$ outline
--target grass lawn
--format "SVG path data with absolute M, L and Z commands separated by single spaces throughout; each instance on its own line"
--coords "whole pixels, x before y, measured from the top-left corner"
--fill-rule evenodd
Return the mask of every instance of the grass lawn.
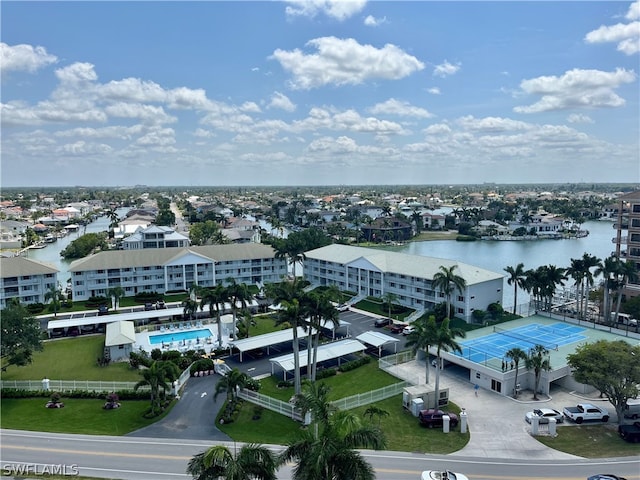
M 127 381 L 137 381 L 141 379 L 137 371 L 131 369 L 128 363 L 115 363 L 105 367 L 99 367 L 96 360 L 102 356 L 104 345 L 104 335 L 91 335 L 72 338 L 48 341 L 43 343 L 43 351 L 34 353 L 32 364 L 23 367 L 9 366 L 2 376 L 2 380 L 40 380 L 46 378 L 57 380 Z
M 143 413 L 149 408 L 150 404 L 149 400 L 139 401 L 121 401 L 121 408 L 113 410 L 105 410 L 101 407 L 105 404 L 103 399 L 79 399 L 61 398 L 66 407 L 58 409 L 50 409 L 44 407 L 48 399 L 44 397 L 38 398 L 14 399 L 2 399 L 0 404 L 2 411 L 0 422 L 1 428 L 23 430 L 81 434 L 104 435 L 123 435 L 153 423 L 159 418 L 150 420 L 143 417 Z
M 594 425 L 590 426 L 578 425 L 561 426 L 557 428 L 557 434 L 555 438 L 548 436 L 539 436 L 535 437 L 538 441 L 551 448 L 567 453 L 587 458 L 603 458 L 638 455 L 640 451 L 638 444 L 627 442 L 618 436 L 616 423 L 609 425 Z
M 218 425 L 218 428 L 236 441 L 243 442 L 250 442 L 264 444 L 286 445 L 292 439 L 294 435 L 301 427 L 299 423 L 289 418 L 272 411 L 262 408 L 260 417 L 257 421 L 253 419 L 255 410 L 255 406 L 249 402 L 244 402 L 236 421 L 230 424 Z

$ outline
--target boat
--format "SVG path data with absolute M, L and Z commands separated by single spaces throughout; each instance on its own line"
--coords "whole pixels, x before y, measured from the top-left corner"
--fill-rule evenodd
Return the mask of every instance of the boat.
M 57 241 L 57 237 L 56 236 L 52 234 L 49 234 L 45 236 L 44 241 L 46 243 L 53 243 Z

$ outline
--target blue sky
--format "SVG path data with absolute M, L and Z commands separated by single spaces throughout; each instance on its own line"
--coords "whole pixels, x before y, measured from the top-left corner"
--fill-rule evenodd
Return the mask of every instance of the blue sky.
M 276 2 L 2 2 L 1 66 L 2 186 L 279 185 L 614 182 L 640 182 L 640 106 L 638 80 L 640 49 L 640 2 L 404 2 L 352 0 Z

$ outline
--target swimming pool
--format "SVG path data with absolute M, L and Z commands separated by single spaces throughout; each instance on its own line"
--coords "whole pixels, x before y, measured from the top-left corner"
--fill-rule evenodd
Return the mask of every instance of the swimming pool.
M 149 343 L 152 345 L 163 343 L 169 343 L 175 341 L 191 340 L 200 338 L 203 339 L 212 335 L 211 330 L 207 328 L 195 330 L 183 331 L 178 330 L 163 334 L 149 336 Z

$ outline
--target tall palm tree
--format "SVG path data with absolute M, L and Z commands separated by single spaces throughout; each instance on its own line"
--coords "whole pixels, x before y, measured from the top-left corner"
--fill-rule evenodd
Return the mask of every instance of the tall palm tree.
M 186 472 L 196 480 L 276 480 L 277 463 L 275 454 L 267 448 L 258 444 L 246 444 L 241 447 L 237 454 L 232 452 L 225 445 L 216 445 L 203 452 L 196 455 L 189 461 Z
M 300 365 L 299 354 L 299 348 L 298 327 L 304 325 L 304 318 L 300 303 L 296 297 L 291 300 L 283 300 L 279 303 L 285 308 L 279 311 L 276 318 L 276 325 L 287 324 L 293 329 L 293 337 L 292 342 L 294 362 L 294 391 L 297 396 L 301 391 Z
M 238 368 L 234 368 L 225 375 L 217 382 L 214 395 L 214 401 L 221 392 L 226 392 L 227 397 L 227 401 L 235 400 L 237 396 L 237 388 L 244 388 L 249 380 L 249 376 L 245 373 L 241 372 Z
M 450 327 L 450 322 L 449 318 L 445 318 L 436 329 L 435 334 L 434 345 L 437 350 L 437 359 L 435 386 L 435 399 L 436 403 L 435 408 L 438 408 L 439 392 L 439 387 L 440 373 L 442 366 L 441 352 L 447 352 L 452 351 L 462 353 L 462 347 L 454 340 L 458 337 L 462 338 L 466 337 L 466 332 L 458 327 Z
M 514 285 L 514 299 L 513 314 L 515 315 L 517 312 L 517 294 L 519 288 L 524 288 L 526 283 L 526 275 L 523 263 L 518 263 L 516 267 L 508 266 L 504 269 L 509 275 L 507 279 L 508 285 Z
M 515 378 L 514 385 L 517 386 L 518 375 L 519 365 L 520 360 L 526 360 L 527 354 L 525 351 L 518 347 L 513 347 L 504 354 L 513 361 L 515 370 Z M 514 387 L 514 393 L 513 397 L 517 399 L 518 392 L 517 388 Z
M 371 424 L 364 424 L 358 416 L 351 411 L 340 411 L 327 401 L 329 389 L 324 383 L 307 383 L 303 392 L 296 397 L 296 407 L 305 412 L 311 412 L 312 423 L 308 429 L 300 431 L 295 439 L 289 443 L 278 459 L 280 464 L 294 461 L 298 464 L 293 469 L 292 480 L 312 480 L 316 479 L 331 480 L 375 480 L 375 471 L 356 449 L 361 448 L 385 449 L 386 441 L 382 431 L 378 427 Z
M 384 304 L 387 308 L 388 313 L 388 317 L 391 318 L 391 313 L 394 302 L 397 300 L 398 296 L 395 294 L 391 292 L 386 292 L 383 296 L 383 302 Z
M 456 274 L 454 271 L 457 267 L 457 265 L 453 265 L 450 267 L 440 266 L 439 271 L 433 276 L 432 283 L 433 288 L 441 290 L 446 296 L 447 312 L 446 317 L 450 319 L 451 309 L 451 296 L 456 290 L 460 293 L 462 293 L 466 287 L 466 282 L 464 278 Z
M 538 400 L 537 393 L 542 371 L 547 371 L 551 370 L 551 366 L 549 356 L 549 351 L 543 346 L 538 344 L 533 347 L 525 358 L 525 367 L 529 370 L 534 370 L 534 400 Z
M 563 286 L 565 282 L 568 278 L 566 274 L 566 269 L 558 267 L 554 265 L 541 266 L 543 272 L 542 277 L 542 294 L 545 299 L 545 309 L 551 309 L 553 297 L 558 286 Z
M 116 311 L 119 307 L 119 300 L 125 296 L 125 290 L 120 286 L 114 286 L 116 287 L 109 288 L 107 292 L 112 301 L 112 308 Z
M 45 301 L 51 300 L 52 305 L 54 313 L 54 317 L 57 317 L 57 312 L 60 307 L 60 303 L 63 298 L 63 294 L 61 289 L 55 283 L 50 285 L 45 293 L 44 297 Z
M 416 227 L 416 235 L 420 235 L 423 226 L 423 222 L 422 215 L 418 210 L 414 208 L 410 217 L 411 219 L 414 223 Z
M 203 291 L 201 295 L 200 308 L 202 310 L 204 306 L 208 306 L 210 315 L 212 317 L 215 310 L 217 324 L 218 340 L 218 347 L 222 348 L 222 334 L 221 313 L 224 309 L 224 305 L 227 299 L 227 291 L 223 285 L 218 284 L 214 287 Z
M 437 325 L 435 316 L 432 315 L 427 318 L 421 317 L 412 323 L 414 329 L 407 337 L 406 346 L 411 348 L 413 354 L 415 355 L 419 349 L 425 351 L 426 383 L 430 383 L 429 373 L 430 371 L 429 352 L 429 348 L 431 345 L 435 345 L 437 339 L 436 337 Z
M 230 302 L 233 318 L 233 329 L 232 331 L 235 338 L 236 332 L 237 314 L 239 310 L 241 310 L 247 307 L 249 301 L 252 297 L 245 283 L 237 283 L 234 278 L 228 279 L 227 294 Z
M 623 290 L 627 283 L 637 281 L 639 273 L 634 262 L 630 260 L 626 260 L 625 262 L 621 263 L 617 272 L 618 280 L 618 286 L 615 315 L 615 323 L 617 324 L 620 311 Z
M 611 294 L 612 286 L 615 281 L 615 274 L 620 268 L 620 260 L 614 255 L 611 256 L 603 260 L 602 265 L 597 268 L 594 273 L 597 276 L 603 275 L 603 318 L 606 324 L 610 324 L 611 308 Z
M 138 390 L 140 387 L 147 386 L 150 388 L 151 394 L 151 409 L 153 413 L 158 414 L 162 411 L 161 405 L 160 391 L 160 387 L 165 391 L 170 388 L 167 382 L 167 374 L 165 370 L 166 366 L 160 361 L 154 361 L 149 368 L 140 371 L 142 379 L 134 385 L 134 390 Z
M 197 311 L 198 307 L 198 302 L 192 298 L 188 298 L 183 300 L 182 304 L 184 317 L 189 320 L 191 320 Z
M 575 284 L 576 294 L 576 311 L 578 315 L 578 319 L 580 316 L 580 309 L 582 302 L 581 291 L 582 293 L 582 284 L 584 277 L 584 264 L 582 259 L 576 258 L 571 258 L 570 262 L 570 266 L 567 270 L 567 275 L 574 280 Z
M 583 316 L 586 320 L 588 310 L 589 296 L 590 288 L 594 285 L 595 281 L 594 275 L 591 269 L 597 269 L 602 266 L 601 259 L 593 255 L 584 252 L 582 259 L 583 265 L 583 296 L 582 294 L 584 305 L 582 310 L 583 312 Z M 594 315 L 594 325 L 596 320 Z
M 320 335 L 322 328 L 330 324 L 335 329 L 339 324 L 339 313 L 331 301 L 338 299 L 340 294 L 336 287 L 334 287 L 321 292 L 313 291 L 305 295 L 303 299 L 303 304 L 304 316 L 309 319 L 308 324 L 308 354 L 313 357 L 308 356 L 308 378 L 315 382 L 317 366 L 317 353 L 320 341 Z

